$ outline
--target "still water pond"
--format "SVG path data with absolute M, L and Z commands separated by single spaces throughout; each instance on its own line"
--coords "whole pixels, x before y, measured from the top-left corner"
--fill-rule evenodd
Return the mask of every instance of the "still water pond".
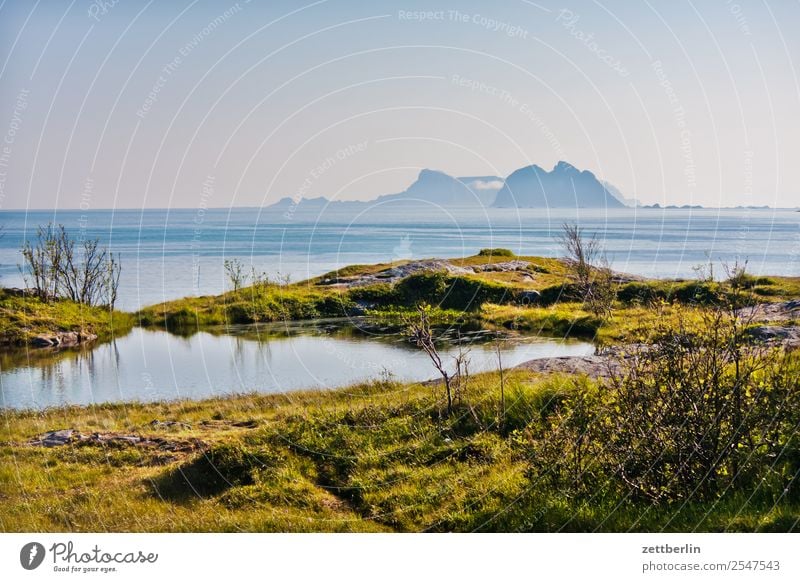
M 10 408 L 41 408 L 71 404 L 182 399 L 195 399 L 245 392 L 280 393 L 309 388 L 335 388 L 392 374 L 397 380 L 416 381 L 434 378 L 435 373 L 427 357 L 398 335 L 384 334 L 368 336 L 335 326 L 318 325 L 283 328 L 277 326 L 243 327 L 221 333 L 203 332 L 184 337 L 165 332 L 137 328 L 124 337 L 94 347 L 54 352 L 31 350 L 3 353 L 0 357 L 0 406 Z M 502 343 L 503 367 L 510 367 L 531 359 L 569 355 L 593 354 L 594 348 L 590 343 L 544 338 L 506 338 Z M 493 345 L 476 336 L 461 341 L 469 351 L 470 373 L 496 369 L 497 360 Z M 441 347 L 442 355 L 454 355 L 458 349 L 453 343 Z

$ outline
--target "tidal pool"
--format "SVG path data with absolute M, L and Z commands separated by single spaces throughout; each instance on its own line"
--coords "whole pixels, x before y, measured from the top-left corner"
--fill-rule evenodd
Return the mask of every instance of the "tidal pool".
M 427 356 L 398 333 L 362 334 L 342 326 L 313 324 L 301 325 L 242 326 L 217 332 L 202 331 L 186 337 L 163 331 L 136 328 L 124 337 L 94 346 L 54 352 L 38 349 L 7 351 L 0 358 L 0 407 L 19 409 L 38 409 L 61 405 L 115 402 L 196 399 L 240 393 L 281 393 L 304 389 L 332 389 L 389 375 L 401 381 L 420 381 L 437 377 Z M 532 337 L 506 337 L 501 340 L 502 366 L 509 368 L 531 359 L 573 355 L 587 355 L 594 352 L 593 344 L 577 341 Z M 469 371 L 475 373 L 498 368 L 495 345 L 479 333 L 460 337 L 461 349 L 469 352 Z M 445 342 L 439 350 L 449 363 L 460 348 L 453 342 Z

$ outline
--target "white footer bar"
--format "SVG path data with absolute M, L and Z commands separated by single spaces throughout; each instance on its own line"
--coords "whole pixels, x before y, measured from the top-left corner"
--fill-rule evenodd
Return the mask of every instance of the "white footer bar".
M 0 534 L 0 580 L 186 580 L 187 575 L 203 580 L 304 580 L 361 582 L 391 580 L 456 580 L 460 582 L 510 580 L 609 580 L 800 580 L 800 537 L 790 534 L 333 534 Z

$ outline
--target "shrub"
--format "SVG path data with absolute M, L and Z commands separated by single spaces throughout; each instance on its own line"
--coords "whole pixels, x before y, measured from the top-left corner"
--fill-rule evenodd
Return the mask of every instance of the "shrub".
M 498 304 L 506 302 L 512 298 L 511 288 L 501 284 L 463 277 L 452 277 L 447 280 L 446 292 L 441 302 L 441 307 L 447 309 L 469 310 L 478 308 L 485 303 L 494 303 Z
M 777 349 L 747 345 L 741 322 L 723 305 L 705 312 L 702 324 L 685 325 L 680 313 L 677 328 L 663 322 L 653 332 L 653 346 L 622 361 L 607 383 L 596 389 L 577 390 L 564 399 L 543 425 L 530 427 L 532 477 L 546 479 L 586 495 L 603 487 L 620 496 L 657 503 L 691 499 L 711 500 L 730 488 L 753 488 L 774 501 L 784 495 L 798 495 L 796 482 L 800 445 L 795 431 L 800 419 L 800 386 L 795 382 L 800 368 L 797 357 L 780 353 Z
M 486 248 L 482 249 L 478 252 L 478 256 L 501 257 L 516 257 L 516 254 L 512 251 L 508 249 L 502 248 Z
M 758 285 L 774 285 L 775 281 L 767 277 L 757 277 L 746 272 L 747 263 L 739 264 L 738 262 L 733 265 L 725 265 L 724 267 L 727 274 L 727 278 L 726 282 L 729 287 L 741 289 L 751 289 Z
M 238 259 L 226 259 L 223 264 L 225 273 L 232 287 L 233 291 L 237 291 L 241 289 L 249 278 L 245 272 L 243 263 Z
M 660 299 L 666 299 L 667 295 L 666 291 L 651 284 L 643 282 L 633 281 L 620 286 L 617 293 L 617 298 L 621 301 L 628 303 L 648 303 Z
M 352 300 L 343 295 L 341 296 L 323 296 L 315 300 L 315 308 L 320 315 L 326 317 L 342 317 L 347 315 L 355 306 Z
M 589 238 L 585 237 L 581 228 L 574 224 L 565 223 L 562 227 L 562 232 L 559 241 L 565 253 L 570 276 L 579 292 L 581 299 L 589 310 L 597 316 L 606 319 L 611 315 L 616 294 L 615 285 L 612 274 L 600 243 L 595 236 Z
M 581 300 L 580 291 L 576 285 L 568 283 L 554 285 L 541 289 L 539 301 L 542 305 L 552 305 L 561 302 L 572 302 Z
M 373 285 L 353 288 L 348 291 L 349 298 L 354 301 L 362 301 L 378 305 L 390 305 L 396 303 L 398 295 L 391 285 L 383 283 Z
M 179 331 L 197 327 L 198 323 L 197 314 L 189 308 L 184 307 L 176 311 L 165 314 L 164 322 L 167 329 L 171 331 Z
M 512 299 L 512 289 L 505 285 L 466 277 L 452 277 L 443 272 L 436 272 L 432 271 L 410 275 L 396 284 L 394 291 L 396 300 L 401 304 L 407 306 L 413 306 L 423 303 L 429 303 L 445 309 L 451 309 L 464 311 L 478 309 L 484 303 L 502 303 Z
M 752 290 L 756 295 L 765 296 L 765 297 L 774 296 L 779 296 L 783 294 L 781 290 L 778 288 L 763 286 L 755 286 Z
M 421 303 L 426 302 L 436 305 L 440 304 L 447 288 L 447 275 L 443 272 L 429 271 L 410 275 L 398 282 L 395 287 L 395 292 L 399 301 L 404 305 L 411 306 Z
M 668 294 L 668 298 L 673 298 L 683 303 L 690 303 L 704 305 L 710 305 L 716 303 L 720 300 L 719 286 L 717 283 L 706 281 L 691 281 L 682 284 L 678 284 L 669 289 Z

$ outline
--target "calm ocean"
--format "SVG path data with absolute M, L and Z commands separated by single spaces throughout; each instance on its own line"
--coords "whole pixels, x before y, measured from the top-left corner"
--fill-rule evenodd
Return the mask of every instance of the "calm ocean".
M 130 309 L 183 296 L 219 293 L 224 289 L 223 260 L 236 257 L 260 271 L 302 280 L 345 265 L 430 257 L 456 258 L 470 255 L 485 247 L 506 247 L 520 254 L 556 256 L 561 252 L 555 239 L 563 222 L 575 221 L 602 240 L 613 267 L 621 271 L 656 277 L 691 277 L 694 267 L 712 258 L 719 266 L 722 261 L 747 260 L 749 271 L 755 274 L 800 275 L 800 213 L 790 210 L 734 209 L 697 209 L 544 210 L 405 208 L 384 204 L 332 209 L 299 209 L 291 215 L 259 208 L 89 211 L 2 211 L 0 219 L 4 234 L 0 240 L 0 285 L 21 286 L 19 248 L 25 236 L 33 235 L 37 226 L 51 221 L 63 224 L 77 236 L 98 237 L 122 257 L 121 308 Z

